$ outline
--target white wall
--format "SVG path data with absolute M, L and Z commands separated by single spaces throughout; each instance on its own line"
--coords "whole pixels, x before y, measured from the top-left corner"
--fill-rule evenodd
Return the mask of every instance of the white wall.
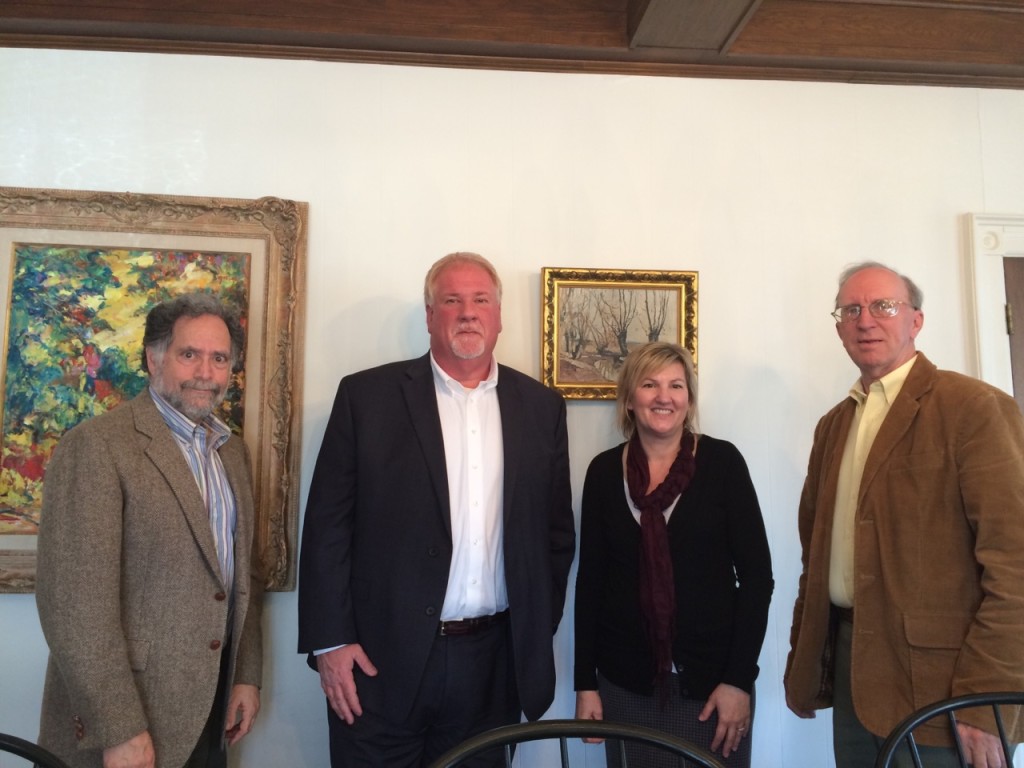
M 828 716 L 801 722 L 785 709 L 781 681 L 800 560 L 794 518 L 815 419 L 843 395 L 855 375 L 828 318 L 838 272 L 849 262 L 869 258 L 890 262 L 914 276 L 925 290 L 927 323 L 918 343 L 941 366 L 963 370 L 967 359 L 959 215 L 967 211 L 1024 212 L 1024 92 L 1014 91 L 490 72 L 310 62 L 109 53 L 0 50 L 0 181 L 2 185 L 256 198 L 267 194 L 310 202 L 302 490 L 304 497 L 338 378 L 379 362 L 419 355 L 427 346 L 419 297 L 423 272 L 435 258 L 455 249 L 477 250 L 495 262 L 506 284 L 500 360 L 539 376 L 541 267 L 698 269 L 702 428 L 738 444 L 749 464 L 766 517 L 778 583 L 761 660 L 754 765 L 816 768 L 831 764 Z M 325 710 L 316 678 L 296 653 L 296 593 L 269 596 L 264 713 L 233 763 L 254 768 L 327 765 Z M 46 654 L 31 595 L 0 595 L 0 729 L 34 738 Z M 571 401 L 568 408 L 575 498 L 591 455 L 616 441 L 610 403 Z M 565 622 L 557 638 L 561 684 L 550 716 L 572 716 L 571 639 Z M 587 748 L 588 764 L 599 765 L 597 748 Z

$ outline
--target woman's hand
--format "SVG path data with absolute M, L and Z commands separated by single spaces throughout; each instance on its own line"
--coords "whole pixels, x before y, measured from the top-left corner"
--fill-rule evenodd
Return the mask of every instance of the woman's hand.
M 600 695 L 597 690 L 584 690 L 576 692 L 576 712 L 575 717 L 579 720 L 603 720 L 603 710 Z M 584 743 L 597 744 L 601 743 L 605 740 L 598 738 L 583 738 Z
M 721 747 L 723 757 L 728 758 L 731 752 L 737 750 L 741 739 L 745 737 L 749 731 L 751 722 L 750 695 L 741 689 L 721 682 L 712 692 L 698 718 L 702 722 L 706 722 L 717 709 L 718 719 L 715 735 L 711 745 L 712 753 Z

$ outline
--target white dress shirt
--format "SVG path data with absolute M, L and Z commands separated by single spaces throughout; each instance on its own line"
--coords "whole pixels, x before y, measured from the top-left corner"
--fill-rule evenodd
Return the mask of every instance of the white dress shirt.
M 448 483 L 453 547 L 448 583 L 440 620 L 446 621 L 490 615 L 508 609 L 503 550 L 503 446 L 501 420 L 497 394 L 498 367 L 493 357 L 489 376 L 474 389 L 468 389 L 441 369 L 431 353 L 430 358 L 443 437 Z M 314 655 L 321 655 L 344 645 L 314 651 Z
M 493 357 L 489 376 L 475 388 L 469 390 L 442 370 L 430 354 L 444 443 L 450 507 L 453 551 L 445 600 L 440 619 L 446 621 L 489 615 L 507 609 L 508 601 L 504 572 L 503 535 L 503 449 L 501 417 L 497 395 L 498 367 Z

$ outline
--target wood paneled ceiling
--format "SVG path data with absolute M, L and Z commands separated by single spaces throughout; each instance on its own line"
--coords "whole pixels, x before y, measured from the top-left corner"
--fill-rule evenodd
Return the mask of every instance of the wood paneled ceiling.
M 1024 88 L 1024 0 L 481 0 L 0 0 L 0 46 L 192 53 L 544 71 L 620 73 L 683 76 L 947 85 Z

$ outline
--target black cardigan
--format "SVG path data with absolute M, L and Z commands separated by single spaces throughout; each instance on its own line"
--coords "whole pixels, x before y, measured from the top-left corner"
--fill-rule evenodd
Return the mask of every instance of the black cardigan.
M 677 626 L 673 654 L 684 696 L 705 700 L 720 682 L 751 692 L 758 673 L 757 661 L 764 638 L 773 584 L 771 560 L 761 513 L 747 466 L 733 444 L 703 435 L 698 440 L 695 475 L 676 506 L 668 524 L 677 606 Z M 622 472 L 623 444 L 595 456 L 589 467 L 583 489 L 580 557 L 575 596 L 575 690 L 597 690 L 597 670 L 615 684 L 638 693 L 652 692 L 653 661 L 642 623 L 638 593 L 640 529 L 627 503 Z

